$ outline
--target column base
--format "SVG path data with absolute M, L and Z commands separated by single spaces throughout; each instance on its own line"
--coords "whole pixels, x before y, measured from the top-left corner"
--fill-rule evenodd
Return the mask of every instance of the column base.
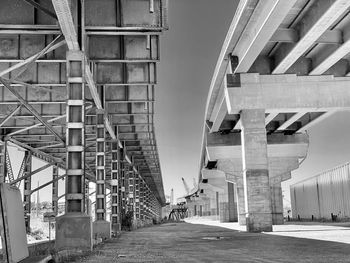
M 239 214 L 238 217 L 238 221 L 239 225 L 243 226 L 246 225 L 246 215 L 244 214 Z
M 247 214 L 246 217 L 246 228 L 247 232 L 272 232 L 272 218 L 271 213 L 256 213 L 252 214 Z
M 93 222 L 93 237 L 96 241 L 97 240 L 101 238 L 103 240 L 110 239 L 111 237 L 111 223 L 105 220 L 97 220 Z
M 115 237 L 121 232 L 121 224 L 119 223 L 114 223 L 116 224 L 112 224 L 111 228 L 112 236 Z
M 284 224 L 284 218 L 282 213 L 272 213 L 272 221 L 273 225 L 280 225 Z
M 219 221 L 222 222 L 227 222 L 231 221 L 229 219 L 228 202 L 220 202 L 219 205 Z
M 92 224 L 91 217 L 83 213 L 70 213 L 56 218 L 56 232 L 55 247 L 57 251 L 66 250 L 92 251 L 93 244 L 92 233 Z

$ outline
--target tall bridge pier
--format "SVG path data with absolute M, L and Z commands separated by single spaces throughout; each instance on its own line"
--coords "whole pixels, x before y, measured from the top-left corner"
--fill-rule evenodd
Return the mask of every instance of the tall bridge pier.
M 222 211 L 215 212 L 215 207 L 228 213 L 237 213 L 239 223 L 246 226 L 248 232 L 272 231 L 272 224 L 283 224 L 283 205 L 281 183 L 291 178 L 291 172 L 299 167 L 300 163 L 306 158 L 309 141 L 307 130 L 315 124 L 330 116 L 339 110 L 349 110 L 350 105 L 348 56 L 350 49 L 347 37 L 349 22 L 348 11 L 350 7 L 350 1 L 307 1 L 301 0 L 285 1 L 281 0 L 261 1 L 250 1 L 239 2 L 220 54 L 209 89 L 205 115 L 199 177 L 200 185 L 198 193 L 199 197 L 191 197 L 195 203 L 209 198 L 217 203 L 210 201 L 208 209 L 222 220 L 232 220 Z M 234 184 L 235 195 L 220 195 L 221 191 L 226 192 L 229 182 Z M 220 207 L 219 203 L 234 204 Z

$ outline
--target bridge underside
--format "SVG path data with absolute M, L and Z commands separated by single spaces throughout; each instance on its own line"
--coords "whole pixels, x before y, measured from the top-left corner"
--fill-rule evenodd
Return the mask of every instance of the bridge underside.
M 136 221 L 145 221 L 160 217 L 160 210 L 165 201 L 162 179 L 154 127 L 154 107 L 157 63 L 160 59 L 160 36 L 167 27 L 167 0 L 85 0 L 81 1 L 57 0 L 48 1 L 12 0 L 2 0 L 0 12 L 0 91 L 1 181 L 17 186 L 24 180 L 24 197 L 25 213 L 30 214 L 30 195 L 37 190 L 31 188 L 31 175 L 38 172 L 31 169 L 32 158 L 38 158 L 48 163 L 42 170 L 53 166 L 52 184 L 53 189 L 53 211 L 57 214 L 58 199 L 57 190 L 57 179 L 66 178 L 66 216 L 79 212 L 83 221 L 88 208 L 88 182 L 96 182 L 96 203 L 95 216 L 97 221 L 105 222 L 107 212 L 111 214 L 112 231 L 120 231 L 121 217 L 131 211 Z M 7 150 L 7 145 L 14 145 L 26 151 L 19 174 L 15 176 Z M 65 219 L 70 224 L 72 218 L 66 218 L 57 226 L 65 228 Z M 65 169 L 65 175 L 58 177 L 58 168 Z M 110 193 L 110 204 L 106 203 L 107 188 Z M 110 235 L 110 225 L 105 232 L 96 235 Z M 30 227 L 30 217 L 26 216 L 27 231 Z M 71 239 L 72 246 L 80 246 Z M 91 246 L 91 240 L 87 240 L 87 246 Z M 86 231 L 81 227 L 77 231 Z
M 349 110 L 350 102 L 349 86 L 350 81 L 349 62 L 350 44 L 348 36 L 350 2 L 345 0 L 320 1 L 304 0 L 285 1 L 281 0 L 261 1 L 249 0 L 239 2 L 237 9 L 224 43 L 212 79 L 206 108 L 201 158 L 200 180 L 202 197 L 210 199 L 204 204 L 210 207 L 220 207 L 227 212 L 223 220 L 231 220 L 229 214 L 236 214 L 241 224 L 247 224 L 247 231 L 271 231 L 271 225 L 283 223 L 283 211 L 281 182 L 290 178 L 291 171 L 298 168 L 299 162 L 306 157 L 308 145 L 308 137 L 305 132 L 312 126 L 340 110 Z M 234 193 L 230 193 L 230 183 L 234 184 Z M 222 192 L 221 196 L 215 196 L 215 192 Z

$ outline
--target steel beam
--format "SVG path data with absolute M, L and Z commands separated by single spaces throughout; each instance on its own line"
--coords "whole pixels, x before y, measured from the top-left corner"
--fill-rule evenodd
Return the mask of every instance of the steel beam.
M 32 0 L 23 0 L 26 2 L 31 5 L 35 8 L 48 15 L 52 17 L 57 20 L 57 18 L 56 14 L 52 12 L 48 9 L 37 3 L 36 1 Z
M 55 214 L 56 217 L 58 213 L 58 179 L 57 181 L 58 175 L 58 168 L 55 164 L 53 167 L 52 174 L 53 181 L 52 186 L 52 209 Z
M 96 220 L 106 220 L 106 194 L 105 177 L 106 161 L 105 157 L 106 151 L 105 135 L 104 116 L 104 110 L 97 110 L 96 115 L 96 208 L 95 212 L 96 216 Z
M 30 151 L 26 151 L 25 155 L 27 155 L 28 161 L 26 165 L 24 175 L 25 173 L 24 184 L 24 188 L 23 192 L 24 196 L 23 200 L 24 202 L 25 224 L 26 229 L 27 233 L 29 233 L 31 228 L 30 228 L 31 208 L 31 185 L 32 165 L 32 154 Z
M 14 109 L 10 114 L 1 121 L 0 126 L 1 127 L 9 120 L 20 110 L 22 105 L 20 105 Z
M 85 108 L 84 104 L 85 96 L 85 55 L 80 51 L 68 51 L 66 56 L 67 62 L 67 108 L 66 147 L 67 154 L 66 169 L 67 176 L 66 187 L 66 214 L 73 213 L 84 213 L 84 181 L 85 159 L 84 153 L 85 141 Z
M 29 171 L 29 173 L 26 168 L 27 173 L 26 171 L 23 176 L 18 178 L 14 180 L 9 184 L 14 185 L 23 180 L 25 180 L 29 178 L 33 175 L 45 170 L 54 164 L 49 163 L 33 171 Z M 28 159 L 27 163 L 31 161 L 31 155 Z
M 33 193 L 42 189 L 43 188 L 44 188 L 53 183 L 66 177 L 68 175 L 64 174 L 63 174 L 48 182 L 43 184 L 32 190 L 31 189 L 31 193 Z
M 5 142 L 1 141 L 0 142 L 0 183 L 4 183 L 5 181 L 5 157 L 6 151 Z
M 4 80 L 6 79 L 0 77 L 0 82 L 12 93 L 33 116 L 37 119 L 49 130 L 57 137 L 57 139 L 64 143 L 64 140 L 50 124 L 45 120 L 42 117 L 35 109 L 34 107 L 27 103 L 25 99 L 21 96 L 17 90 L 12 87 L 9 81 L 10 80 Z
M 121 219 L 119 202 L 120 200 L 120 191 L 119 186 L 121 170 L 121 154 L 119 144 L 117 141 L 115 141 L 111 143 L 112 151 L 111 174 L 111 178 L 110 182 L 111 188 L 111 205 L 112 209 L 111 216 L 111 223 L 112 235 L 116 237 L 117 233 L 121 230 Z

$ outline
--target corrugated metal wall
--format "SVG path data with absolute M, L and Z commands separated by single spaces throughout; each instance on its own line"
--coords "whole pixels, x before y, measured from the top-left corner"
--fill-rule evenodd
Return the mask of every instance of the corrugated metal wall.
M 331 213 L 338 216 L 338 218 L 350 218 L 350 175 L 349 171 L 350 167 L 350 163 L 346 163 L 346 164 L 336 167 L 321 174 L 290 186 L 292 209 L 293 218 L 298 218 L 298 214 L 301 219 L 311 219 L 312 215 L 317 219 L 325 218 L 327 219 L 331 219 Z

